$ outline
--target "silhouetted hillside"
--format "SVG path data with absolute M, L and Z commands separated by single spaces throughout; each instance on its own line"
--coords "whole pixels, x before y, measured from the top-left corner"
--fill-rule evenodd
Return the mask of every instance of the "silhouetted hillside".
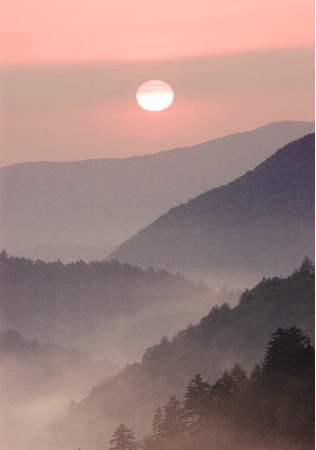
M 62 442 L 66 449 L 78 446 L 103 448 L 118 424 L 127 423 L 139 436 L 149 432 L 152 418 L 157 407 L 164 404 L 171 395 L 181 396 L 187 383 L 196 373 L 200 373 L 202 377 L 212 383 L 226 370 L 230 370 L 237 361 L 247 372 L 264 359 L 266 343 L 273 332 L 280 327 L 287 328 L 294 324 L 310 336 L 314 336 L 314 269 L 310 261 L 305 260 L 299 269 L 286 279 L 278 278 L 264 279 L 251 290 L 247 290 L 241 295 L 239 304 L 232 309 L 226 304 L 214 308 L 195 325 L 181 331 L 170 341 L 164 337 L 159 344 L 147 349 L 141 363 L 128 366 L 116 376 L 96 386 L 86 398 L 76 406 L 66 421 L 55 425 L 51 431 L 57 442 Z
M 210 308 L 217 300 L 206 287 L 186 280 L 181 275 L 172 275 L 163 270 L 156 272 L 151 269 L 144 271 L 138 267 L 116 262 L 93 262 L 89 264 L 82 261 L 75 263 L 64 264 L 59 261 L 49 263 L 7 256 L 3 251 L 0 256 L 1 286 L 1 317 L 2 329 L 14 328 L 28 338 L 53 342 L 64 346 L 88 351 L 92 356 L 105 357 L 119 363 L 126 363 L 140 358 L 145 348 L 166 333 L 169 335 L 192 320 L 196 320 Z
M 306 134 L 314 131 L 314 123 L 285 121 L 264 126 L 253 131 L 240 133 L 206 142 L 195 146 L 176 149 L 151 155 L 121 159 L 92 160 L 76 162 L 43 162 L 18 164 L 0 169 L 1 185 L 1 215 L 0 220 L 1 236 L 0 247 L 18 256 L 53 261 L 60 257 L 64 262 L 82 259 L 87 261 L 104 259 L 117 246 L 171 208 L 194 197 L 207 190 L 233 180 L 264 160 L 283 145 Z
M 174 208 L 120 246 L 110 257 L 145 267 L 152 266 L 156 268 L 164 267 L 168 270 L 189 274 L 197 272 L 207 272 L 214 277 L 225 274 L 228 283 L 230 276 L 242 279 L 252 274 L 259 276 L 279 273 L 283 275 L 294 269 L 305 254 L 312 257 L 314 249 L 314 135 L 310 134 L 287 145 L 253 170 L 227 185 L 213 189 L 184 204 Z

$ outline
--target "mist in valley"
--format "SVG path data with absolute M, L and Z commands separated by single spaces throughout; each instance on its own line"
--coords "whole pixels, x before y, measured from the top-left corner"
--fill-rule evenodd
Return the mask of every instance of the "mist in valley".
M 16 331 L 11 330 L 1 334 L 1 360 L 2 421 L 5 425 L 2 435 L 2 448 L 10 450 L 70 450 L 74 448 L 102 450 L 107 449 L 109 440 L 118 426 L 122 422 L 134 431 L 140 441 L 149 433 L 154 413 L 158 406 L 166 405 L 174 394 L 183 402 L 186 386 L 198 370 L 213 386 L 226 370 L 229 374 L 237 361 L 243 366 L 249 379 L 255 364 L 263 360 L 266 346 L 270 334 L 279 326 L 289 326 L 295 321 L 306 334 L 313 335 L 313 272 L 305 272 L 300 269 L 287 278 L 263 279 L 254 289 L 236 292 L 223 288 L 219 291 L 201 289 L 208 294 L 199 316 L 195 309 L 202 307 L 189 301 L 148 308 L 116 321 L 109 331 L 113 340 L 108 337 L 108 354 L 121 354 L 119 367 L 110 361 L 99 361 L 82 352 L 26 339 Z M 236 438 L 240 449 L 253 448 L 264 449 L 254 435 L 252 447 L 248 444 L 252 434 L 239 432 L 220 422 L 220 431 L 208 437 L 208 449 L 218 448 L 229 449 Z M 136 342 L 143 345 L 136 359 L 129 361 L 127 355 L 131 355 Z M 174 442 L 169 449 L 188 448 L 183 444 Z M 179 317 L 177 333 L 173 331 L 173 317 Z M 151 328 L 159 337 L 149 336 Z M 273 298 L 278 298 L 278 304 L 273 304 Z M 300 448 L 288 445 L 282 448 Z M 156 326 L 161 321 L 163 326 Z M 187 319 L 190 315 L 191 325 Z
M 195 324 L 215 306 L 226 302 L 232 305 L 237 304 L 241 291 L 224 288 L 215 290 L 199 282 L 189 281 L 179 275 L 171 275 L 164 271 L 144 270 L 115 262 L 64 264 L 60 262 L 48 263 L 10 256 L 3 251 L 1 255 L 2 291 L 2 326 L 4 331 L 1 335 L 1 414 L 3 426 L 1 447 L 9 450 L 50 449 L 48 429 L 56 423 L 65 420 L 72 406 L 84 399 L 93 387 L 109 376 L 113 376 L 126 366 L 141 360 L 147 348 L 157 344 L 163 336 L 170 339 L 180 330 Z M 107 417 L 104 427 L 106 437 L 119 419 Z M 149 400 L 148 407 L 155 407 Z
M 247 172 L 245 188 L 241 189 L 233 182 L 191 200 L 188 204 L 193 210 L 182 204 L 178 223 L 172 216 L 179 208 L 174 209 L 153 224 L 156 242 L 162 254 L 174 257 L 177 239 L 184 258 L 179 258 L 179 266 L 186 262 L 188 270 L 178 273 L 167 272 L 164 268 L 142 267 L 123 261 L 100 258 L 100 260 L 64 262 L 59 259 L 50 262 L 9 254 L 3 250 L 0 255 L 1 289 L 0 379 L 1 383 L 1 450 L 108 450 L 110 438 L 122 422 L 133 431 L 145 450 L 190 450 L 194 448 L 212 450 L 250 449 L 264 450 L 263 441 L 272 450 L 291 449 L 310 448 L 310 419 L 312 408 L 310 403 L 312 346 L 314 331 L 314 264 L 308 257 L 312 240 L 308 239 L 312 221 L 311 161 L 313 150 L 313 136 L 308 136 L 284 148 L 273 166 L 275 156 L 262 166 L 263 183 L 251 172 Z M 188 384 L 198 372 L 208 384 L 206 398 L 212 392 L 208 411 L 215 425 L 193 436 L 180 433 L 189 428 L 189 422 L 184 422 L 177 436 L 171 434 L 159 443 L 152 427 L 154 413 L 160 405 L 166 425 L 168 407 L 175 407 L 182 421 Z M 269 220 L 263 235 L 259 226 L 251 228 L 251 238 L 261 241 L 257 255 L 253 242 L 247 243 L 248 236 L 242 221 L 236 220 L 231 225 L 225 220 L 232 212 L 226 195 L 216 204 L 217 192 L 227 192 L 239 218 L 246 220 L 249 203 L 239 194 L 248 191 L 255 206 L 258 198 L 267 199 L 267 216 L 272 209 L 275 218 L 280 216 L 280 204 L 286 211 L 286 217 L 292 217 L 293 198 L 300 207 L 299 217 L 285 238 L 279 239 L 275 230 L 288 230 Z M 290 367 L 291 377 L 285 373 L 275 378 L 265 373 L 267 343 L 281 326 L 280 338 L 299 344 L 301 367 Z M 193 264 L 203 252 L 189 245 L 197 243 L 206 253 L 212 232 L 203 224 L 203 234 L 191 225 L 209 206 L 208 197 L 215 199 L 218 216 L 227 225 L 221 242 L 214 240 L 218 255 L 210 250 L 205 265 Z M 263 409 L 254 410 L 254 397 L 270 398 L 260 383 L 261 375 L 269 386 L 281 386 L 275 416 L 272 400 L 259 402 Z M 283 170 L 281 178 L 292 185 L 292 195 L 280 189 L 280 166 Z M 153 239 L 143 229 L 139 234 L 145 237 L 142 241 L 149 254 Z M 245 411 L 246 429 L 238 422 L 236 410 Z M 306 407 L 301 423 L 290 412 Z M 158 226 L 161 221 L 168 224 L 168 242 Z M 235 376 L 236 363 L 242 368 L 237 370 L 244 383 L 241 390 Z M 248 179 L 255 179 L 257 189 L 248 189 Z M 292 355 L 283 355 L 286 362 L 298 360 Z M 215 217 L 213 208 L 204 224 Z M 184 223 L 186 233 L 179 239 L 181 227 Z M 129 240 L 136 243 L 136 258 L 139 235 Z M 259 436 L 251 433 L 254 427 L 260 428 Z M 293 441 L 286 439 L 286 433 L 293 433 Z M 226 244 L 228 236 L 237 248 Z M 306 430 L 307 441 L 298 430 Z M 216 265 L 223 254 L 226 260 Z M 283 164 L 289 154 L 291 163 Z M 270 256 L 277 251 L 279 260 Z M 279 436 L 280 443 L 276 446 L 275 436 Z M 242 232 L 234 229 L 237 222 Z M 174 395 L 179 400 L 169 403 Z M 150 254 L 154 259 L 159 251 Z M 277 239 L 279 247 L 272 245 Z
M 10 330 L 0 334 L 0 347 L 1 365 L 0 370 L 1 392 L 1 448 L 9 450 L 26 449 L 32 448 L 34 438 L 42 433 L 52 422 L 66 418 L 67 413 L 75 403 L 81 400 L 90 392 L 91 388 L 105 377 L 114 375 L 119 371 L 119 367 L 111 362 L 104 360 L 92 360 L 86 353 L 68 349 L 51 344 L 43 344 L 37 341 L 24 339 L 16 330 Z M 46 442 L 45 448 L 49 448 Z
M 76 2 L 32 0 L 28 2 L 4 1 L 0 14 L 0 354 L 0 450 L 313 450 L 315 446 L 315 7 L 313 0 L 224 2 L 166 0 L 158 2 L 101 0 Z

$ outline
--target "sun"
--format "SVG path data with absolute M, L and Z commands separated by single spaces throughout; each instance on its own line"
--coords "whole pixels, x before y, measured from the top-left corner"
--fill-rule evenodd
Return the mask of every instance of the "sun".
M 159 111 L 163 110 L 167 108 L 172 104 L 174 97 L 174 93 L 170 85 L 160 80 L 151 80 L 142 84 L 138 89 L 136 94 L 136 98 L 139 105 L 144 109 L 148 111 Z

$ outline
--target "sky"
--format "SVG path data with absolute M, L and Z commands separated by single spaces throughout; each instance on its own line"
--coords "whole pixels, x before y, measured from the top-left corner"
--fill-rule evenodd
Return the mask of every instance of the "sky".
M 58 161 L 130 156 L 151 153 L 176 147 L 191 145 L 236 132 L 253 129 L 264 124 L 281 120 L 314 120 L 314 2 L 310 0 L 220 0 L 161 0 L 157 2 L 150 0 L 79 0 L 75 1 L 49 0 L 5 0 L 0 8 L 0 63 L 1 81 L 0 166 L 22 162 L 49 160 Z M 172 86 L 175 96 L 173 104 L 163 112 L 149 112 L 141 109 L 136 102 L 136 89 L 146 81 L 159 78 Z

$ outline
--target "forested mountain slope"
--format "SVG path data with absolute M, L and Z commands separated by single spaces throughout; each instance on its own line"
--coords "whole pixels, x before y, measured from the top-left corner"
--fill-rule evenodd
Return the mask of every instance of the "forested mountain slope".
M 113 249 L 171 208 L 196 196 L 205 191 L 235 179 L 264 160 L 279 148 L 291 141 L 314 131 L 314 123 L 286 121 L 267 125 L 252 131 L 239 133 L 186 148 L 180 148 L 151 155 L 119 159 L 90 160 L 75 162 L 42 162 L 17 164 L 0 169 L 1 191 L 0 246 L 12 254 L 33 259 L 54 260 L 60 258 L 65 262 L 83 259 L 87 261 L 104 259 Z
M 213 450 L 264 450 L 268 448 L 272 450 L 314 450 L 315 406 L 314 395 L 315 373 L 315 349 L 310 343 L 310 338 L 294 325 L 286 329 L 279 327 L 272 335 L 267 345 L 265 359 L 248 374 L 238 362 L 229 371 L 225 370 L 220 378 L 213 384 L 205 381 L 198 372 L 188 384 L 182 401 L 173 394 L 165 405 L 158 406 L 152 421 L 151 433 L 142 438 L 140 447 L 144 450 L 190 450 L 194 449 Z M 112 450 L 122 449 L 122 442 L 129 449 L 138 448 L 133 432 L 122 423 L 114 433 L 110 442 Z
M 108 259 L 117 259 L 146 267 L 151 266 L 187 274 L 207 272 L 209 276 L 242 279 L 252 274 L 258 276 L 270 276 L 276 273 L 284 275 L 294 270 L 304 255 L 312 256 L 314 252 L 314 218 L 315 136 L 312 134 L 288 144 L 254 169 L 231 183 L 211 190 L 186 203 L 174 208 L 120 246 Z
M 119 423 L 125 423 L 135 431 L 138 436 L 149 432 L 152 418 L 157 407 L 164 404 L 171 395 L 181 396 L 189 380 L 197 373 L 212 384 L 226 370 L 230 370 L 237 361 L 248 372 L 264 358 L 266 344 L 273 332 L 279 327 L 289 328 L 294 324 L 311 337 L 314 337 L 314 287 L 315 279 L 313 266 L 307 258 L 298 270 L 287 278 L 275 278 L 263 279 L 258 285 L 242 294 L 238 305 L 232 308 L 225 304 L 214 308 L 194 326 L 190 326 L 180 332 L 170 341 L 164 337 L 160 343 L 147 349 L 141 363 L 129 365 L 115 377 L 111 378 L 96 386 L 86 398 L 76 406 L 65 422 L 58 423 L 51 431 L 56 443 L 62 443 L 67 449 L 82 446 L 100 448 L 106 444 Z
M 9 256 L 3 251 L 0 256 L 1 286 L 1 327 L 4 331 L 10 328 L 16 329 L 27 338 L 51 342 L 68 347 L 87 351 L 94 356 L 110 359 L 120 364 L 138 360 L 143 353 L 145 348 L 157 341 L 163 334 L 172 334 L 189 322 L 196 320 L 218 301 L 218 297 L 205 286 L 187 280 L 179 275 L 172 275 L 163 270 L 156 272 L 152 269 L 144 271 L 138 267 L 116 262 L 93 262 L 88 264 L 82 261 L 66 264 L 59 261 L 48 263 Z M 235 296 L 228 292 L 226 296 L 227 302 L 230 295 L 232 300 Z

